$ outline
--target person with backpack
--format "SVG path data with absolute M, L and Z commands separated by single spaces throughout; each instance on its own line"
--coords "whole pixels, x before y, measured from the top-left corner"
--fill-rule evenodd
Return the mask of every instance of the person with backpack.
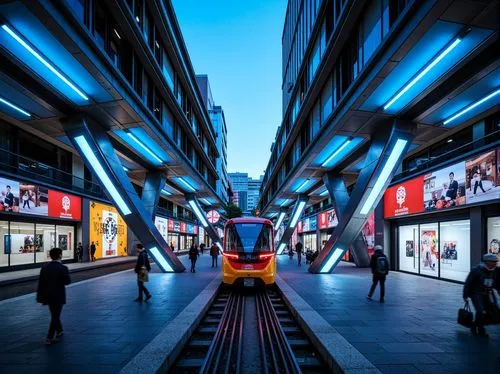
M 370 301 L 378 283 L 380 282 L 380 303 L 384 303 L 385 291 L 385 283 L 386 277 L 389 271 L 389 263 L 387 257 L 383 252 L 383 247 L 379 245 L 375 245 L 375 251 L 371 258 L 370 265 L 372 271 L 373 277 L 372 284 L 367 297 Z
M 151 269 L 150 263 L 147 252 L 145 250 L 142 244 L 139 243 L 135 246 L 138 253 L 135 269 L 137 276 L 137 280 L 139 295 L 134 301 L 139 302 L 143 302 L 143 292 L 146 296 L 145 301 L 147 302 L 152 296 L 148 289 L 145 287 L 144 283 L 149 281 L 149 273 Z

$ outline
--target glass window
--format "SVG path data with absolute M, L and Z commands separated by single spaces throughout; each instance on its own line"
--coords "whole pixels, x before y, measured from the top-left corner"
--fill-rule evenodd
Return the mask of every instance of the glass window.
M 315 42 L 313 50 L 310 58 L 309 67 L 309 82 L 310 84 L 313 79 L 320 62 L 320 48 L 319 41 L 318 38 Z
M 321 102 L 322 104 L 322 108 L 321 123 L 324 123 L 325 121 L 331 113 L 332 111 L 332 85 L 331 87 L 332 82 L 331 79 L 328 79 L 323 89 L 322 94 Z
M 462 220 L 460 221 L 444 222 L 440 224 L 440 277 L 464 282 L 470 270 L 470 220 Z
M 164 50 L 163 52 L 162 71 L 168 85 L 172 91 L 173 93 L 174 89 L 174 71 L 171 63 L 166 52 Z
M 49 251 L 56 246 L 56 234 L 55 225 L 37 224 L 36 225 L 35 240 L 36 262 L 39 263 L 43 262 L 50 261 Z
M 174 119 L 171 113 L 168 109 L 165 103 L 161 103 L 163 104 L 162 123 L 164 129 L 170 138 L 174 139 Z
M 366 63 L 372 55 L 378 46 L 381 42 L 381 37 L 382 33 L 381 26 L 381 16 L 380 12 L 381 8 L 380 0 L 376 0 L 371 2 L 371 4 L 367 10 L 366 10 L 363 24 L 364 44 L 363 43 L 364 51 L 364 63 Z
M 75 235 L 73 226 L 64 226 L 56 225 L 56 246 L 62 249 L 63 253 L 63 259 L 74 259 L 74 247 Z
M 490 253 L 492 253 L 497 255 L 499 261 L 496 265 L 500 267 L 500 217 L 492 217 L 487 219 L 487 229 L 488 251 Z
M 418 225 L 411 225 L 407 226 L 401 226 L 398 228 L 399 232 L 399 269 L 405 271 L 416 273 L 418 273 L 419 261 L 419 252 L 418 247 L 419 243 L 418 238 Z
M 272 250 L 271 244 L 272 232 L 271 226 L 260 224 L 262 223 L 237 223 L 227 227 L 227 239 L 225 242 L 225 250 L 228 251 L 249 253 Z
M 0 267 L 3 267 L 8 266 L 8 261 L 10 246 L 10 239 L 9 234 L 8 221 L 0 221 Z
M 11 265 L 16 265 L 34 263 L 35 233 L 35 225 L 31 223 L 10 222 L 10 243 L 11 247 L 10 262 Z
M 313 109 L 312 116 L 312 137 L 310 138 L 314 139 L 314 138 L 319 131 L 320 127 L 320 100 L 317 100 L 317 101 Z
M 430 224 L 420 225 L 420 274 L 436 277 L 438 277 L 439 244 L 438 223 L 432 223 Z

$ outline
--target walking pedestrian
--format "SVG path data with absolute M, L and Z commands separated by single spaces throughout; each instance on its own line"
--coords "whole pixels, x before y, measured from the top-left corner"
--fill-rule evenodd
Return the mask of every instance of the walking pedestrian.
M 77 260 L 78 262 L 82 262 L 83 248 L 82 244 L 83 243 L 79 242 L 76 248 L 76 254 Z
M 485 326 L 485 317 L 489 314 L 493 316 L 498 316 L 498 309 L 495 294 L 492 289 L 495 288 L 500 292 L 500 270 L 496 267 L 498 259 L 495 254 L 488 253 L 483 255 L 483 262 L 471 270 L 464 285 L 463 293 L 463 297 L 466 302 L 469 297 L 474 305 L 475 313 L 475 317 L 474 324 L 471 328 L 472 334 L 487 338 L 490 336 L 486 333 Z
M 95 255 L 96 251 L 96 246 L 93 240 L 91 243 L 90 249 L 91 261 L 92 262 L 96 261 Z
M 218 258 L 219 250 L 214 241 L 210 249 L 210 254 L 212 258 L 212 268 L 217 268 L 217 264 Z
M 40 274 L 37 292 L 37 302 L 49 306 L 51 316 L 51 320 L 45 343 L 51 345 L 57 342 L 57 338 L 63 336 L 63 328 L 60 319 L 63 306 L 66 302 L 66 297 L 65 286 L 71 283 L 68 268 L 61 263 L 62 255 L 62 250 L 59 248 L 52 248 L 49 252 L 52 261 L 42 266 Z
M 201 255 L 203 255 L 204 249 L 205 248 L 205 244 L 203 243 L 201 243 L 200 246 Z
M 152 296 L 148 289 L 145 287 L 144 283 L 149 281 L 149 272 L 151 269 L 150 262 L 147 253 L 144 249 L 143 244 L 137 243 L 136 247 L 138 255 L 135 267 L 135 272 L 137 275 L 138 292 L 139 292 L 138 298 L 133 301 L 139 302 L 143 302 L 143 292 L 146 296 L 145 301 L 147 302 Z
M 386 277 L 389 271 L 389 263 L 387 257 L 383 252 L 383 247 L 379 245 L 375 245 L 375 251 L 371 258 L 370 265 L 373 276 L 372 284 L 367 298 L 368 298 L 370 301 L 378 283 L 380 282 L 380 303 L 384 303 L 385 291 L 385 283 Z
M 301 266 L 301 259 L 303 248 L 303 244 L 299 241 L 298 240 L 295 246 L 295 250 L 297 254 L 298 266 Z
M 189 251 L 188 255 L 191 262 L 191 272 L 194 273 L 196 272 L 195 269 L 196 262 L 199 255 L 198 249 L 196 244 L 193 243 L 190 248 Z

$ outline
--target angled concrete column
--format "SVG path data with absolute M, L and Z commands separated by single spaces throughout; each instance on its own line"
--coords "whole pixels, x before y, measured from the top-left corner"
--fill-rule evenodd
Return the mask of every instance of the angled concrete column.
M 306 195 L 300 195 L 296 201 L 288 220 L 285 230 L 276 250 L 278 255 L 282 254 L 286 248 L 286 247 L 292 236 L 298 221 L 304 209 L 308 199 Z
M 87 166 L 98 180 L 133 233 L 144 246 L 163 272 L 183 272 L 185 268 L 176 256 L 172 252 L 152 221 L 150 212 L 146 210 L 143 203 L 136 193 L 117 156 L 106 130 L 98 124 L 82 115 L 74 115 L 63 122 L 65 132 Z
M 332 171 L 323 174 L 323 181 L 334 203 L 336 212 L 338 219 L 341 219 L 344 214 L 347 205 L 350 199 L 350 196 L 348 192 L 343 178 L 339 173 Z M 351 246 L 351 254 L 357 267 L 365 267 L 369 266 L 370 259 L 368 255 L 368 248 L 361 232 L 352 243 Z
M 152 217 L 153 221 L 155 216 L 156 210 L 160 197 L 162 188 L 164 187 L 166 178 L 164 171 L 154 170 L 156 171 L 148 171 L 144 183 L 141 199 L 145 209 L 149 212 Z
M 354 189 L 347 203 L 342 209 L 343 214 L 339 218 L 339 223 L 334 232 L 317 258 L 308 270 L 313 273 L 328 273 L 332 271 L 350 246 L 360 233 L 370 213 L 377 205 L 396 171 L 399 167 L 410 146 L 414 136 L 415 124 L 407 123 L 394 119 L 392 125 L 382 126 L 372 138 L 370 147 L 366 156 L 364 166 L 359 175 Z M 334 193 L 332 188 L 332 197 Z
M 185 194 L 185 198 L 188 203 L 192 209 L 206 232 L 210 238 L 219 248 L 222 252 L 222 242 L 216 230 L 212 224 L 207 220 L 205 213 L 198 201 L 195 194 Z

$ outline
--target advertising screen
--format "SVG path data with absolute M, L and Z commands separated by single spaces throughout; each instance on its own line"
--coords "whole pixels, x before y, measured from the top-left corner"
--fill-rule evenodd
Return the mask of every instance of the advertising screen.
M 155 216 L 155 222 L 154 222 L 156 227 L 165 241 L 167 242 L 168 240 L 168 219 L 163 217 Z
M 297 233 L 302 233 L 303 231 L 303 224 L 301 220 L 299 220 L 297 224 Z
M 90 242 L 96 244 L 96 258 L 101 258 L 117 256 L 127 256 L 127 226 L 116 209 L 112 206 L 95 202 L 90 202 L 89 212 L 90 228 Z
M 425 211 L 432 211 L 444 209 L 456 206 L 466 205 L 465 186 L 465 162 L 460 162 L 456 164 L 425 175 L 424 178 L 424 207 Z
M 50 217 L 70 219 L 81 220 L 81 206 L 82 202 L 81 198 L 73 195 L 57 191 L 52 190 L 48 190 L 48 214 Z
M 318 219 L 317 217 L 318 223 L 318 228 L 321 229 L 319 230 L 328 228 L 328 212 L 325 211 L 318 214 Z
M 3 178 L 0 178 L 0 211 L 10 212 L 15 213 L 19 213 L 19 201 L 20 203 L 19 194 L 19 183 L 15 181 Z
M 31 184 L 21 182 L 19 185 L 19 199 L 20 197 L 19 206 L 19 213 L 48 216 L 48 206 L 49 196 L 48 189 L 46 188 Z
M 424 177 L 422 176 L 393 186 L 387 189 L 384 195 L 384 218 L 400 216 L 422 212 L 423 210 L 424 191 L 423 187 L 424 181 Z
M 466 161 L 466 182 L 465 186 L 466 190 L 466 198 L 468 204 L 500 198 L 500 186 L 498 182 L 497 151 L 492 151 Z

